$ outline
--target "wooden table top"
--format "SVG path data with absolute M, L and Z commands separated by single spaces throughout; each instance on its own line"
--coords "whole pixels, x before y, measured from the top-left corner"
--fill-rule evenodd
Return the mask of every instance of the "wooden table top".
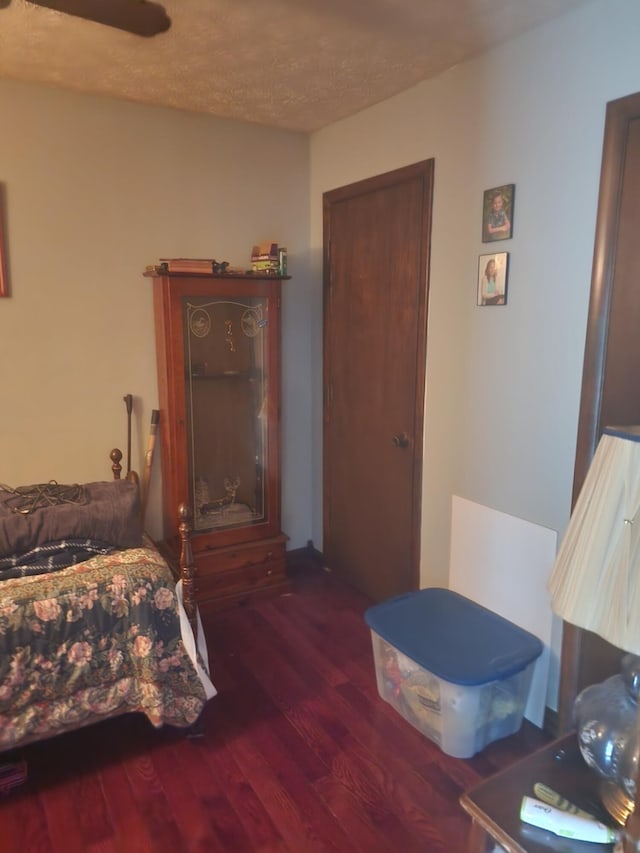
M 585 764 L 580 752 L 575 732 L 553 742 L 506 769 L 485 780 L 465 793 L 460 800 L 462 807 L 485 831 L 510 853 L 611 853 L 613 845 L 571 840 L 560 837 L 548 831 L 531 826 L 521 821 L 519 815 L 522 796 L 534 796 L 533 787 L 537 781 L 545 784 L 567 799 L 611 825 L 615 825 L 602 806 L 598 793 L 599 776 Z

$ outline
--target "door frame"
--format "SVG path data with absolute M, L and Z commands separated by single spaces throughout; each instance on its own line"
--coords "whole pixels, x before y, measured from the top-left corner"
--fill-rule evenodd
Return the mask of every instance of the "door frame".
M 417 313 L 416 374 L 412 451 L 413 459 L 412 469 L 411 532 L 409 545 L 411 586 L 415 590 L 419 589 L 421 544 L 422 508 L 422 480 L 424 445 L 424 414 L 426 394 L 427 327 L 430 278 L 430 256 L 433 191 L 435 159 L 432 158 L 351 183 L 323 193 L 323 501 L 323 551 L 327 543 L 328 491 L 327 485 L 328 477 L 326 427 L 331 400 L 330 373 L 330 355 L 328 346 L 331 297 L 331 206 L 339 201 L 418 178 L 422 180 L 423 201 L 422 206 L 423 221 L 420 260 L 421 275 Z
M 572 508 L 577 499 L 603 429 L 612 423 L 637 422 L 640 408 L 636 392 L 637 372 L 634 360 L 630 359 L 617 374 L 607 369 L 608 344 L 615 339 L 615 326 L 611 329 L 611 308 L 615 289 L 619 298 L 624 299 L 627 311 L 633 311 L 637 305 L 630 299 L 628 280 L 616 280 L 616 264 L 626 163 L 631 125 L 640 121 L 640 91 L 608 102 L 606 108 L 589 307 L 587 322 L 572 499 Z M 619 671 L 620 660 L 623 653 L 596 635 L 567 622 L 563 622 L 558 713 L 558 733 L 568 732 L 573 727 L 573 704 L 578 693 L 587 685 L 600 681 Z M 616 406 L 610 400 L 608 405 L 626 412 L 628 400 L 634 401 L 635 416 L 630 420 L 613 412 L 603 412 L 604 393 L 612 388 L 615 393 Z

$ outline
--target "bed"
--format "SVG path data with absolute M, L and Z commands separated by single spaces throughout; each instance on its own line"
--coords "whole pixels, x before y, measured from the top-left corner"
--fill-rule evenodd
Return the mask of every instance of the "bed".
M 62 490 L 61 502 L 52 504 L 46 494 L 37 507 L 29 490 L 0 488 L 0 753 L 127 712 L 143 712 L 155 727 L 169 725 L 194 731 L 206 702 L 217 693 L 209 678 L 206 648 L 195 600 L 195 571 L 190 545 L 189 513 L 185 506 L 180 507 L 181 556 L 178 579 L 151 539 L 143 533 L 137 483 L 120 478 L 120 451 L 112 451 L 114 480 L 56 489 L 56 501 Z

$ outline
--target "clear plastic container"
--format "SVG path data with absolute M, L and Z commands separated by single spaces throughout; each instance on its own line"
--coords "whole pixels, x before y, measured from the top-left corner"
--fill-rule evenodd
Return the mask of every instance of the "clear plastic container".
M 396 598 L 370 608 L 364 616 L 372 632 L 372 643 L 378 691 L 408 722 L 437 744 L 446 754 L 460 758 L 470 758 L 491 742 L 517 732 L 521 726 L 533 674 L 534 665 L 543 648 L 540 640 L 502 617 L 449 590 L 432 588 Z

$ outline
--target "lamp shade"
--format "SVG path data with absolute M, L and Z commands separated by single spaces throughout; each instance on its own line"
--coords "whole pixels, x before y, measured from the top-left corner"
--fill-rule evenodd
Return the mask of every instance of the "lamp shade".
M 640 427 L 608 428 L 604 430 L 576 503 L 558 553 L 548 584 L 553 611 L 566 621 L 597 634 L 618 648 L 640 655 Z

